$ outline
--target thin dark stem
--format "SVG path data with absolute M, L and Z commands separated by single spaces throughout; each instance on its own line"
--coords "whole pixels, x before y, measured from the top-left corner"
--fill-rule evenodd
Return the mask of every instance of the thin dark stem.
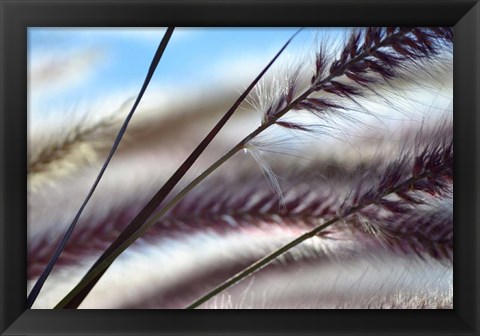
M 145 79 L 138 95 L 130 111 L 118 133 L 111 149 L 87 196 L 86 197 L 64 236 L 62 238 L 54 253 L 46 267 L 36 282 L 27 298 L 27 308 L 31 308 L 50 273 L 69 239 L 84 209 L 89 201 L 102 177 L 122 138 L 133 115 L 149 84 L 158 65 L 173 33 L 175 27 L 169 27 L 163 37 L 158 47 L 150 66 Z

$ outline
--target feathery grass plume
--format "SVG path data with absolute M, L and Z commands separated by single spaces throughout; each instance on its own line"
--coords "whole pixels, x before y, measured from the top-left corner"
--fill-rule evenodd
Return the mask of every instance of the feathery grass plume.
M 68 176 L 89 163 L 96 161 L 101 153 L 108 149 L 110 145 L 106 143 L 113 128 L 121 123 L 124 117 L 122 112 L 131 99 L 127 99 L 117 110 L 98 121 L 87 123 L 83 121 L 79 122 L 71 129 L 46 141 L 36 138 L 37 143 L 29 147 L 27 167 L 27 171 L 29 182 L 28 186 L 30 190 L 36 191 L 49 182 L 53 181 L 60 177 Z
M 307 221 L 310 213 L 312 221 L 314 216 L 322 213 L 323 202 L 324 196 L 327 200 L 332 196 L 320 194 L 312 197 L 315 191 L 300 187 L 296 185 L 308 177 L 303 171 L 290 176 L 283 184 L 287 199 L 286 209 L 281 211 L 278 207 L 278 198 L 274 198 L 264 184 L 261 176 L 238 176 L 233 180 L 229 178 L 213 180 L 204 187 L 200 187 L 180 202 L 152 228 L 148 235 L 143 237 L 141 241 L 151 241 L 162 237 L 173 238 L 211 229 L 219 233 L 237 229 L 245 225 L 249 225 L 250 221 L 258 222 L 282 219 L 293 223 L 304 215 Z M 98 253 L 106 248 L 120 231 L 126 226 L 133 216 L 140 208 L 145 199 L 140 199 L 128 207 L 121 207 L 110 209 L 110 215 L 94 225 L 81 225 L 85 222 L 92 221 L 96 218 L 85 218 L 74 233 L 71 242 L 67 245 L 63 255 L 59 258 L 58 266 L 79 263 L 86 255 Z M 29 250 L 30 269 L 29 278 L 35 277 L 45 264 L 45 259 L 52 247 L 48 242 L 48 235 L 32 243 Z M 296 216 L 294 210 L 301 204 L 306 208 Z M 223 186 L 229 186 L 236 193 L 226 193 Z M 324 184 L 321 179 L 317 179 L 318 189 Z M 309 193 L 313 193 L 306 199 L 301 197 Z M 295 180 L 295 184 L 286 183 Z
M 80 106 L 63 120 L 49 121 L 47 126 L 58 123 L 58 127 L 47 131 L 40 128 L 39 122 L 32 122 L 33 130 L 28 139 L 28 156 L 27 160 L 28 190 L 32 192 L 43 192 L 45 188 L 54 187 L 61 181 L 82 173 L 99 162 L 102 156 L 107 154 L 115 137 L 115 128 L 121 124 L 134 97 L 114 95 L 107 103 L 94 103 L 95 107 L 86 107 L 87 113 Z M 177 164 L 190 144 L 194 145 L 199 135 L 203 135 L 203 125 L 209 126 L 210 121 L 220 116 L 221 111 L 227 109 L 230 102 L 235 99 L 233 89 L 227 89 L 219 98 L 212 94 L 204 96 L 204 100 L 197 103 L 199 92 L 194 92 L 186 99 L 181 100 L 179 96 L 184 93 L 173 91 L 167 99 L 162 97 L 149 104 L 144 101 L 138 109 L 125 134 L 124 139 L 116 152 L 116 157 L 127 157 L 151 151 L 153 146 L 163 153 L 171 152 L 170 156 L 174 156 L 169 164 Z M 185 134 L 181 142 L 171 140 L 178 133 Z M 226 141 L 231 140 L 228 136 L 222 134 Z M 80 113 L 85 114 L 81 119 L 76 116 Z M 110 106 L 118 106 L 114 111 Z M 185 123 L 186 118 L 189 122 Z
M 298 73 L 294 73 L 284 91 L 273 97 L 272 101 L 264 112 L 264 124 L 274 123 L 291 109 L 306 110 L 323 118 L 327 112 L 339 113 L 345 108 L 338 98 L 345 98 L 349 100 L 364 96 L 374 85 L 384 81 L 389 82 L 397 76 L 404 76 L 406 72 L 418 63 L 435 57 L 444 50 L 441 46 L 448 45 L 452 42 L 452 28 L 437 29 L 425 28 L 391 28 L 373 27 L 366 29 L 353 30 L 349 40 L 340 52 L 340 56 L 333 58 L 328 56 L 323 46 L 316 55 L 314 72 L 309 87 L 299 94 L 295 95 L 300 89 L 295 85 Z M 319 97 L 314 97 L 314 94 L 323 94 Z
M 422 147 L 415 147 L 401 157 L 388 164 L 375 183 L 366 187 L 361 182 L 354 187 L 341 205 L 337 215 L 319 225 L 249 266 L 192 303 L 188 308 L 193 308 L 197 307 L 219 293 L 246 277 L 257 271 L 285 252 L 314 236 L 338 222 L 347 221 L 355 217 L 361 217 L 356 222 L 364 226 L 364 231 L 376 234 L 381 233 L 383 224 L 373 225 L 368 224 L 365 231 L 365 223 L 377 220 L 379 215 L 378 211 L 369 211 L 371 207 L 380 208 L 393 215 L 403 214 L 407 212 L 405 208 L 405 203 L 409 206 L 413 204 L 421 204 L 425 201 L 418 197 L 418 193 L 426 193 L 434 196 L 438 195 L 442 196 L 451 192 L 451 186 L 453 182 L 453 132 L 444 132 L 441 126 L 439 132 L 433 137 L 429 143 Z M 397 196 L 400 200 L 392 201 L 388 199 L 392 196 Z M 439 254 L 431 251 L 427 247 L 427 251 L 435 254 Z M 447 224 L 452 222 L 447 220 Z
M 407 212 L 402 215 L 391 215 L 384 219 L 381 226 L 377 225 L 381 230 L 389 247 L 393 248 L 403 253 L 414 253 L 422 259 L 426 254 L 438 260 L 444 260 L 453 261 L 453 222 L 452 203 L 447 200 L 442 200 L 445 204 L 439 204 L 436 208 L 422 211 L 414 208 L 414 211 Z
M 325 92 L 341 98 L 347 98 L 351 100 L 356 96 L 361 96 L 363 92 L 361 87 L 374 80 L 373 73 L 385 81 L 395 77 L 395 69 L 407 66 L 419 60 L 428 59 L 437 55 L 441 44 L 452 42 L 451 28 L 369 28 L 361 30 L 361 34 L 354 32 L 350 41 L 341 53 L 340 57 L 336 59 L 329 65 L 325 64 L 322 56 L 317 57 L 316 71 L 311 81 L 311 86 L 296 98 L 294 98 L 294 85 L 291 85 L 275 104 L 266 112 L 265 122 L 232 149 L 181 191 L 156 214 L 135 232 L 129 232 L 122 244 L 113 249 L 103 260 L 96 264 L 84 278 L 57 307 L 66 307 L 72 300 L 76 300 L 76 307 L 115 258 L 139 237 L 184 196 L 207 176 L 240 150 L 244 148 L 247 143 L 270 126 L 291 109 L 307 109 L 316 114 L 322 116 L 327 108 L 335 109 L 341 107 L 333 102 L 324 98 L 310 98 L 311 93 Z M 345 84 L 338 80 L 348 72 L 357 85 Z

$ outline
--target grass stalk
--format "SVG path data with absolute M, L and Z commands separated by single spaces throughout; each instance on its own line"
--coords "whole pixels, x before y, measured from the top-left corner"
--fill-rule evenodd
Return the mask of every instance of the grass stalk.
M 48 264 L 36 282 L 27 298 L 27 308 L 31 308 L 55 264 L 66 245 L 82 213 L 89 201 L 101 179 L 119 144 L 138 105 L 143 96 L 158 65 L 173 33 L 175 27 L 169 27 L 165 33 L 157 49 L 153 59 L 139 93 L 131 109 L 118 133 L 113 145 L 107 157 L 90 190 L 70 225 L 58 245 Z

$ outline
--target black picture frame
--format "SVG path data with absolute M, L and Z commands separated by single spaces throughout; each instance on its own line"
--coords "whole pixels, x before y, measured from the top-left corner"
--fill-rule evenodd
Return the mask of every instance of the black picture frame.
M 0 0 L 1 29 L 0 98 L 0 191 L 0 331 L 2 335 L 189 335 L 257 335 L 364 334 L 479 335 L 479 245 L 479 160 L 480 24 L 480 3 L 469 0 L 445 1 L 379 1 L 375 0 L 279 1 L 218 1 L 214 0 L 182 1 L 46 1 Z M 454 310 L 249 310 L 238 311 L 228 310 L 26 310 L 26 261 L 27 185 L 26 181 L 27 119 L 27 27 L 40 26 L 96 26 L 144 26 L 186 26 L 383 26 L 390 25 L 413 26 L 454 26 L 454 131 L 455 165 L 454 214 L 455 229 L 454 278 Z

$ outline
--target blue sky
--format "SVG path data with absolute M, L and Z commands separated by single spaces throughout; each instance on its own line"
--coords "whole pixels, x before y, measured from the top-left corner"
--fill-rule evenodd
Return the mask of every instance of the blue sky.
M 99 100 L 108 92 L 139 90 L 154 53 L 165 31 L 165 28 L 28 28 L 28 49 L 29 69 L 35 68 L 35 65 L 49 62 L 60 69 L 61 60 L 77 57 L 90 60 L 78 72 L 70 75 L 79 77 L 77 81 L 60 82 L 56 87 L 38 86 L 33 89 L 34 93 L 30 95 L 31 113 L 44 113 L 85 100 Z M 177 28 L 173 35 L 150 86 L 171 87 L 191 87 L 216 82 L 230 69 L 236 68 L 236 75 L 241 67 L 251 67 L 252 74 L 260 70 L 298 28 Z M 313 46 L 312 42 L 315 35 L 311 30 L 304 30 L 290 45 L 285 54 L 297 54 Z

